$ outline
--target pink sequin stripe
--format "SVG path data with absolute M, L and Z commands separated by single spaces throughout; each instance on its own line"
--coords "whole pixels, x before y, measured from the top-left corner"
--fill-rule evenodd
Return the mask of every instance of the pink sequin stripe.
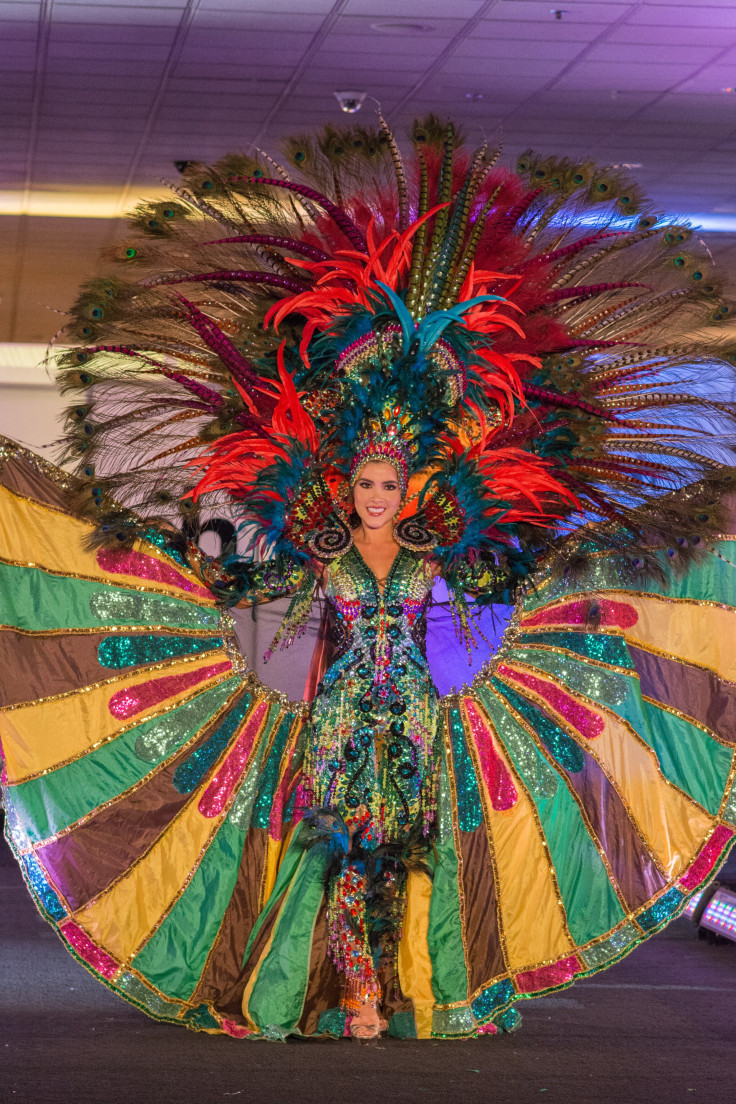
M 487 1034 L 494 1035 L 498 1033 L 498 1029 L 496 1025 L 492 1023 L 488 1023 L 477 1028 L 476 1035 L 485 1035 Z
M 497 811 L 504 811 L 513 807 L 518 802 L 518 793 L 507 767 L 496 751 L 491 733 L 472 700 L 465 699 L 465 705 L 474 742 L 477 749 L 483 776 L 485 780 L 492 806 Z
M 693 890 L 704 881 L 717 862 L 724 847 L 734 834 L 734 830 L 722 825 L 716 827 L 709 840 L 683 878 L 679 882 L 679 887 L 687 891 Z
M 282 780 L 275 794 L 269 821 L 269 837 L 275 840 L 283 839 L 283 812 L 287 799 L 290 787 L 291 768 L 295 751 L 295 743 L 293 743 L 289 754 L 288 761 L 284 767 Z
M 532 690 L 545 700 L 582 735 L 589 739 L 599 737 L 605 727 L 605 721 L 601 715 L 577 702 L 562 689 L 524 672 L 513 669 L 501 663 L 497 669 L 498 673 Z
M 136 551 L 100 549 L 97 553 L 97 562 L 102 569 L 111 574 L 132 576 L 170 585 L 201 598 L 212 599 L 212 594 L 205 588 L 191 581 L 171 566 L 155 558 Z
M 551 965 L 517 974 L 515 980 L 518 991 L 522 993 L 529 993 L 560 986 L 572 980 L 582 968 L 576 956 L 571 956 Z
M 543 624 L 566 625 L 584 625 L 590 616 L 591 599 L 574 601 L 539 611 L 523 619 L 522 628 Z M 628 628 L 637 623 L 639 614 L 630 604 L 601 598 L 597 603 L 600 610 L 600 627 Z
M 83 930 L 75 922 L 69 921 L 60 926 L 60 930 L 63 936 L 76 953 L 89 964 L 102 976 L 109 980 L 115 975 L 119 968 L 119 964 L 110 956 L 95 945 Z
M 253 745 L 268 711 L 268 702 L 261 702 L 251 714 L 230 752 L 221 764 L 201 798 L 198 807 L 199 812 L 204 816 L 210 818 L 217 816 L 222 812 L 236 784 L 240 779 L 246 767 Z
M 294 813 L 292 822 L 294 826 L 299 823 L 314 804 L 314 799 L 312 791 L 307 782 L 302 777 L 297 785 L 294 806 Z
M 175 675 L 166 676 L 118 691 L 109 700 L 108 706 L 110 713 L 121 720 L 132 716 L 188 689 L 207 679 L 231 669 L 233 664 L 229 660 Z

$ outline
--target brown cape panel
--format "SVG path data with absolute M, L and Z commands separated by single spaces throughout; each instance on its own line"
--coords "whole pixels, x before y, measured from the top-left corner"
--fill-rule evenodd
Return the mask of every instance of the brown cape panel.
M 242 963 L 247 942 L 261 909 L 261 887 L 268 842 L 268 829 L 251 827 L 246 834 L 238 875 L 231 899 L 225 911 L 218 936 L 196 989 L 191 998 L 193 1004 L 211 1000 L 220 1014 L 241 1024 L 245 1023 L 241 1010 L 243 993 L 247 979 Z
M 0 667 L 4 674 L 0 697 L 0 707 L 6 707 L 76 690 L 124 674 L 133 675 L 146 668 L 148 664 L 138 664 L 122 668 L 110 668 L 101 666 L 98 660 L 98 647 L 110 632 L 74 633 L 38 633 L 29 635 L 10 628 L 0 628 Z M 151 630 L 131 631 L 124 635 L 151 635 Z M 168 635 L 188 635 L 183 632 Z
M 464 896 L 465 926 L 466 938 L 469 950 L 468 974 L 470 991 L 474 992 L 491 978 L 503 973 L 505 969 L 497 917 L 497 898 L 494 874 L 486 829 L 483 825 L 472 832 L 460 832 L 462 864 L 462 888 Z
M 651 653 L 629 644 L 629 649 L 640 679 L 642 694 L 681 712 L 708 728 L 717 731 L 721 740 L 736 743 L 736 684 L 723 681 L 710 671 L 686 665 L 673 659 Z
M 315 923 L 311 948 L 308 985 L 301 1017 L 296 1027 L 304 1034 L 314 1034 L 317 1030 L 321 1013 L 339 1005 L 341 997 L 341 988 L 339 975 L 328 953 L 328 934 L 327 901 L 323 898 Z
M 14 442 L 7 442 L 15 454 L 3 460 L 0 450 L 0 482 L 12 492 L 38 502 L 61 510 L 66 514 L 71 514 L 69 495 L 80 482 L 77 478 L 66 473 L 61 469 L 54 469 L 67 486 L 63 487 L 43 469 L 45 461 L 31 452 L 18 447 L 13 448 Z M 0 447 L 8 440 L 0 437 Z

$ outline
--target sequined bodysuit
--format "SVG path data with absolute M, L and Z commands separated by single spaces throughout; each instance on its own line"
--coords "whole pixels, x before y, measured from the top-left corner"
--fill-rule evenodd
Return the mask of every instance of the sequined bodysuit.
M 371 814 L 368 841 L 374 844 L 404 839 L 413 829 L 426 833 L 434 820 L 438 755 L 436 745 L 438 698 L 424 653 L 425 615 L 433 580 L 424 559 L 403 548 L 398 551 L 381 594 L 377 579 L 354 546 L 327 567 L 325 585 L 334 645 L 333 660 L 318 689 L 312 712 L 312 731 L 305 772 L 312 782 L 314 805 L 333 808 L 348 822 L 362 805 Z

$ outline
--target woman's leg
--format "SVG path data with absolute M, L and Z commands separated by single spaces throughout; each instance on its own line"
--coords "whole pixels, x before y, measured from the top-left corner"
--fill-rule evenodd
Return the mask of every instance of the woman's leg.
M 332 881 L 329 900 L 330 954 L 345 980 L 340 1008 L 346 1013 L 346 1023 L 351 1035 L 357 1038 L 377 1037 L 386 1027 L 386 1022 L 380 1018 L 378 1010 L 381 992 L 370 942 L 366 909 L 366 878 L 358 863 L 350 863 Z

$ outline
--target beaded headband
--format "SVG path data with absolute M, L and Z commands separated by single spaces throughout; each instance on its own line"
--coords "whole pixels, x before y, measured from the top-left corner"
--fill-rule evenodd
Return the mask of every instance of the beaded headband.
M 388 463 L 395 468 L 400 486 L 402 498 L 406 495 L 409 479 L 409 465 L 403 443 L 398 439 L 383 435 L 377 436 L 371 436 L 365 439 L 354 455 L 350 466 L 349 479 L 350 487 L 354 485 L 366 464 L 372 461 Z

